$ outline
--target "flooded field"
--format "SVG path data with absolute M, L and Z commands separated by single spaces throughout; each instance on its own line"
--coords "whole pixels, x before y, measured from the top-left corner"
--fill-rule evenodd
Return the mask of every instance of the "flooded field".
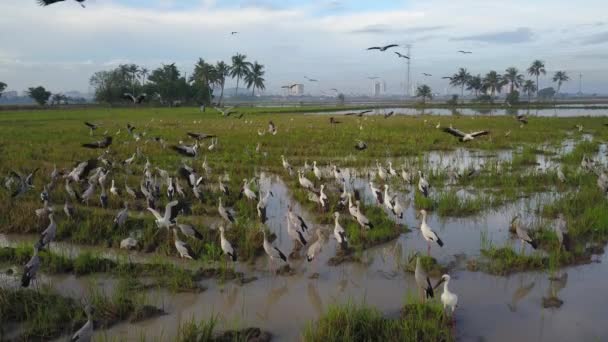
M 526 128 L 508 119 L 475 117 L 456 123 L 476 126 L 478 121 L 495 127 L 490 138 L 465 144 L 418 119 L 403 117 L 389 119 L 405 128 L 417 123 L 407 138 L 407 153 L 390 151 L 391 145 L 374 144 L 374 153 L 352 151 L 352 138 L 363 135 L 370 142 L 385 120 L 370 119 L 364 131 L 356 119 L 337 127 L 327 126 L 327 117 L 302 115 L 272 119 L 291 139 L 255 133 L 268 119 L 211 122 L 204 128 L 223 137 L 219 152 L 208 148 L 205 156 L 186 160 L 169 152 L 152 140 L 145 142 L 126 140 L 115 145 L 120 157 L 112 168 L 116 182 L 147 190 L 139 175 L 155 173 L 146 180 L 164 179 L 161 171 L 188 166 L 200 171 L 199 199 L 190 188 L 185 188 L 187 203 L 169 225 L 190 224 L 202 237 L 173 233 L 189 244 L 192 259 L 179 258 L 170 229 L 156 227 L 164 222 L 146 210 L 150 199 L 133 195 L 125 228 L 114 226 L 114 217 L 123 208 L 122 197 L 113 194 L 105 208 L 98 205 L 97 195 L 90 203 L 74 203 L 79 214 L 69 220 L 63 212 L 63 202 L 70 201 L 61 184 L 51 204 L 59 225 L 56 238 L 43 253 L 41 270 L 28 291 L 20 289 L 24 267 L 49 220 L 31 213 L 42 207 L 38 192 L 47 184 L 37 180 L 36 189 L 12 203 L 6 191 L 0 194 L 7 199 L 0 238 L 0 288 L 7 293 L 55 293 L 64 299 L 71 325 L 50 331 L 47 339 L 62 341 L 86 321 L 81 305 L 95 297 L 98 304 L 116 305 L 127 312 L 96 326 L 94 340 L 120 341 L 139 340 L 185 340 L 183 327 L 193 322 L 216 322 L 215 332 L 229 332 L 251 327 L 270 333 L 275 341 L 306 340 L 303 332 L 333 307 L 355 303 L 379 310 L 385 318 L 398 320 L 407 306 L 421 301 L 414 271 L 417 257 L 423 259 L 434 284 L 445 274 L 451 275 L 450 290 L 459 295 L 458 305 L 449 328 L 451 338 L 461 341 L 547 341 L 604 340 L 608 335 L 601 322 L 607 313 L 608 300 L 600 295 L 608 283 L 603 250 L 607 238 L 605 221 L 606 196 L 598 187 L 608 161 L 605 134 L 595 121 L 580 128 L 560 121 L 559 135 L 531 122 Z M 311 228 L 302 232 L 307 241 L 303 249 L 294 249 L 294 239 L 287 229 L 289 208 Z M 27 321 L 15 321 L 0 327 L 2 339 L 23 339 L 34 331 Z M 200 127 L 197 120 L 177 122 L 167 118 L 145 121 L 151 131 L 164 132 L 169 127 Z M 277 259 L 271 264 L 262 246 L 262 230 L 288 258 L 287 264 Z M 374 229 L 360 229 L 350 203 L 338 204 L 346 193 L 359 203 L 357 211 L 369 217 Z M 350 248 L 344 249 L 334 238 L 334 211 L 340 212 L 339 221 L 347 233 Z M 443 246 L 427 243 L 421 230 L 423 208 L 428 214 L 426 222 L 443 242 Z M 555 229 L 564 215 L 570 230 L 572 246 L 562 247 Z M 371 186 L 376 187 L 404 209 L 401 216 L 379 201 Z M 220 226 L 239 255 L 235 263 L 225 256 Z M 168 201 L 168 182 L 162 182 L 155 204 L 162 213 Z M 538 244 L 536 249 L 518 238 L 516 224 L 526 227 Z M 312 149 L 308 141 L 323 145 L 327 136 L 341 141 L 341 145 Z M 532 142 L 511 144 L 509 134 L 526 139 L 525 129 L 533 130 Z M 132 251 L 118 248 L 126 236 L 139 240 Z M 53 149 L 49 158 L 70 166 L 70 158 Z M 23 165 L 36 165 L 29 158 L 43 158 L 33 146 Z M 139 147 L 142 155 L 130 167 L 125 160 Z M 235 220 L 223 217 L 217 200 L 221 199 Z M 261 220 L 256 208 L 264 197 L 266 220 Z M 412 147 L 429 135 L 434 141 L 417 150 Z M 304 189 L 298 173 L 312 182 L 314 191 Z M 47 162 L 40 178 L 46 180 L 54 165 Z M 425 196 L 418 183 L 422 177 L 430 183 Z M 322 184 L 330 205 L 319 204 Z M 155 309 L 150 316 L 136 316 L 143 307 Z M 309 263 L 307 251 L 315 245 L 321 245 Z M 432 303 L 439 305 L 442 291 L 438 286 Z M 295 136 L 301 144 L 287 147 Z M 79 140 L 88 132 L 67 138 Z M 500 148 L 488 144 L 501 140 Z M 231 191 L 220 191 L 220 183 Z
M 608 112 L 604 107 L 595 108 L 592 106 L 578 107 L 570 105 L 559 105 L 554 108 L 532 109 L 513 109 L 509 108 L 489 109 L 461 108 L 447 109 L 449 108 L 403 108 L 397 107 L 375 108 L 370 112 L 364 115 L 384 115 L 392 112 L 396 115 L 408 115 L 412 116 L 427 115 L 447 116 L 464 115 L 486 115 L 490 116 L 517 115 L 522 115 L 546 117 L 566 117 L 589 116 L 605 116 Z M 357 113 L 362 111 L 345 110 L 343 111 L 331 111 L 314 113 L 314 114 L 331 115 L 341 115 L 353 113 Z

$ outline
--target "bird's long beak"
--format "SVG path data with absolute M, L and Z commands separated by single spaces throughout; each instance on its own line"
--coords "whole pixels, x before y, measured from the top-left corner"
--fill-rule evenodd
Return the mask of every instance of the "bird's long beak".
M 436 289 L 444 282 L 445 282 L 445 279 L 442 277 L 435 285 L 433 288 Z

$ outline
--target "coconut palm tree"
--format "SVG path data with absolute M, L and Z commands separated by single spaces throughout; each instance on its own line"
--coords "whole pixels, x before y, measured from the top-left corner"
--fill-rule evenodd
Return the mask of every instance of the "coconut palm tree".
M 453 75 L 450 82 L 450 85 L 455 86 L 460 86 L 461 88 L 461 97 L 463 96 L 464 92 L 464 88 L 467 84 L 470 78 L 471 78 L 471 74 L 468 72 L 466 68 L 460 68 L 458 72 Z
M 205 62 L 201 57 L 195 65 L 194 71 L 192 75 L 189 80 L 204 86 L 203 90 L 206 88 L 209 94 L 209 101 L 212 97 L 212 85 L 216 83 L 218 79 L 218 75 L 214 66 L 210 64 Z
M 490 91 L 491 97 L 491 101 L 493 101 L 495 94 L 501 92 L 502 88 L 505 84 L 502 76 L 493 70 L 486 74 L 486 75 L 483 79 L 483 84 L 482 91 Z
M 265 80 L 263 77 L 265 73 L 263 65 L 259 64 L 255 61 L 251 66 L 251 68 L 245 76 L 245 81 L 248 88 L 252 88 L 252 98 L 255 94 L 254 93 L 256 88 L 262 90 L 266 89 L 264 84 Z
M 510 92 L 512 93 L 516 89 L 520 88 L 522 85 L 524 81 L 524 77 L 521 73 L 520 75 L 518 69 L 514 67 L 510 67 L 505 70 L 505 74 L 503 75 L 503 79 L 506 83 L 510 84 Z
M 229 76 L 230 72 L 230 68 L 225 62 L 221 61 L 220 61 L 215 64 L 215 69 L 217 76 L 217 82 L 218 84 L 221 88 L 220 98 L 218 104 L 221 107 L 223 99 L 224 90 L 226 77 Z
M 433 97 L 431 88 L 427 85 L 422 85 L 418 87 L 416 91 L 416 97 L 421 97 L 423 103 L 426 103 L 426 99 L 432 99 L 432 97 Z
M 248 72 L 252 63 L 246 62 L 246 55 L 236 53 L 236 55 L 232 57 L 232 64 L 230 72 L 230 76 L 233 78 L 237 78 L 237 83 L 235 92 L 235 96 L 238 95 L 239 82 L 241 78 L 245 76 Z
M 530 102 L 532 94 L 533 94 L 537 91 L 537 87 L 534 81 L 532 80 L 526 80 L 523 85 L 522 88 L 523 92 L 527 94 L 528 98 L 528 102 Z
M 148 73 L 149 75 L 149 71 L 147 68 L 143 67 L 139 70 L 139 76 L 141 79 L 141 85 L 143 86 L 145 83 L 147 79 Z
M 537 89 L 536 94 L 538 98 L 539 81 L 539 77 L 541 74 L 545 76 L 546 73 L 544 61 L 540 60 L 535 60 L 527 70 L 528 74 L 536 77 L 536 81 Z
M 552 82 L 557 82 L 557 94 L 559 94 L 561 87 L 563 83 L 569 81 L 570 78 L 569 77 L 565 71 L 556 71 L 554 75 L 552 80 L 554 81 Z
M 473 91 L 476 97 L 478 97 L 480 92 L 483 87 L 483 82 L 481 75 L 476 75 L 478 76 L 471 76 L 467 83 L 467 87 L 466 89 L 470 91 Z

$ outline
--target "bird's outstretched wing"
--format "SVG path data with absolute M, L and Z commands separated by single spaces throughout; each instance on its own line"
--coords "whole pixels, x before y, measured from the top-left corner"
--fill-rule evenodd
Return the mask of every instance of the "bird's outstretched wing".
M 173 221 L 177 216 L 179 212 L 180 208 L 179 201 L 176 200 L 171 202 L 166 205 L 165 209 L 164 218 L 169 221 Z
M 368 50 L 381 50 L 381 47 L 378 47 L 374 46 L 376 47 L 370 47 L 366 49 Z
M 479 131 L 471 133 L 472 136 L 474 137 L 481 136 L 489 134 L 489 131 Z
M 444 133 L 445 132 L 461 138 L 465 136 L 465 134 L 459 130 L 451 127 L 448 127 L 443 129 Z
M 391 48 L 393 47 L 397 47 L 400 45 L 396 44 L 390 44 L 388 45 L 387 45 L 381 48 L 381 51 L 386 51 L 386 50 Z
M 163 218 L 155 209 L 151 208 L 147 208 L 147 210 L 151 212 L 155 217 L 158 220 L 162 220 Z
M 42 6 L 47 6 L 57 2 L 66 1 L 64 0 L 37 0 L 39 5 Z

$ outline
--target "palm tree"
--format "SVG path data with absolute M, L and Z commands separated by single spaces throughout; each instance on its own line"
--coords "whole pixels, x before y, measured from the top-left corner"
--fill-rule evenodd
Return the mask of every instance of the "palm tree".
M 232 64 L 230 72 L 230 76 L 237 79 L 237 83 L 235 92 L 235 96 L 238 95 L 239 82 L 241 78 L 245 76 L 248 72 L 252 63 L 246 62 L 246 55 L 236 53 L 236 55 L 232 57 Z
M 476 76 L 471 76 L 467 83 L 467 87 L 466 89 L 470 91 L 473 91 L 476 97 L 478 97 L 483 85 L 481 74 Z
M 468 82 L 471 77 L 470 73 L 468 72 L 466 68 L 460 68 L 458 72 L 452 76 L 450 83 L 450 85 L 455 86 L 460 86 L 461 88 L 461 97 L 463 96 L 464 92 L 464 88 L 465 86 Z
M 262 90 L 266 89 L 264 84 L 265 80 L 263 77 L 265 73 L 264 66 L 259 64 L 255 61 L 252 65 L 250 70 L 245 76 L 245 81 L 248 88 L 252 87 L 252 98 L 254 94 L 256 88 Z
M 216 70 L 214 66 L 205 62 L 201 57 L 195 66 L 193 74 L 190 80 L 204 85 L 207 89 L 209 94 L 209 101 L 212 97 L 212 85 L 217 82 L 218 76 Z
M 553 82 L 557 82 L 558 83 L 557 90 L 557 94 L 559 94 L 561 87 L 563 83 L 569 81 L 569 77 L 565 71 L 556 71 L 553 77 Z
M 536 76 L 536 84 L 537 86 L 536 95 L 538 98 L 539 82 L 539 78 L 540 74 L 545 75 L 546 73 L 544 61 L 540 60 L 535 60 L 527 70 L 528 74 L 532 76 Z
M 141 79 L 141 85 L 143 86 L 145 83 L 147 79 L 148 73 L 149 75 L 149 71 L 147 68 L 143 67 L 139 70 L 139 75 Z
M 528 102 L 530 102 L 532 94 L 533 94 L 537 91 L 537 87 L 534 81 L 530 80 L 526 80 L 523 85 L 522 88 L 522 89 L 528 96 Z
M 494 97 L 496 93 L 500 93 L 502 88 L 505 83 L 501 76 L 497 72 L 492 70 L 483 78 L 483 84 L 482 91 L 490 91 L 491 97 L 491 101 L 493 102 Z
M 510 93 L 514 92 L 514 90 L 520 88 L 522 85 L 524 81 L 524 77 L 521 73 L 520 75 L 518 69 L 514 67 L 511 67 L 506 69 L 504 76 L 503 74 L 503 79 L 505 82 L 510 84 Z
M 221 61 L 220 61 L 216 63 L 215 69 L 217 77 L 217 82 L 220 87 L 221 87 L 221 91 L 220 98 L 218 104 L 221 108 L 223 98 L 225 82 L 226 77 L 229 76 L 230 72 L 230 68 L 225 62 Z
M 425 103 L 427 98 L 432 99 L 432 97 L 433 97 L 431 88 L 427 85 L 422 85 L 418 87 L 416 91 L 416 97 L 421 97 L 424 104 Z

